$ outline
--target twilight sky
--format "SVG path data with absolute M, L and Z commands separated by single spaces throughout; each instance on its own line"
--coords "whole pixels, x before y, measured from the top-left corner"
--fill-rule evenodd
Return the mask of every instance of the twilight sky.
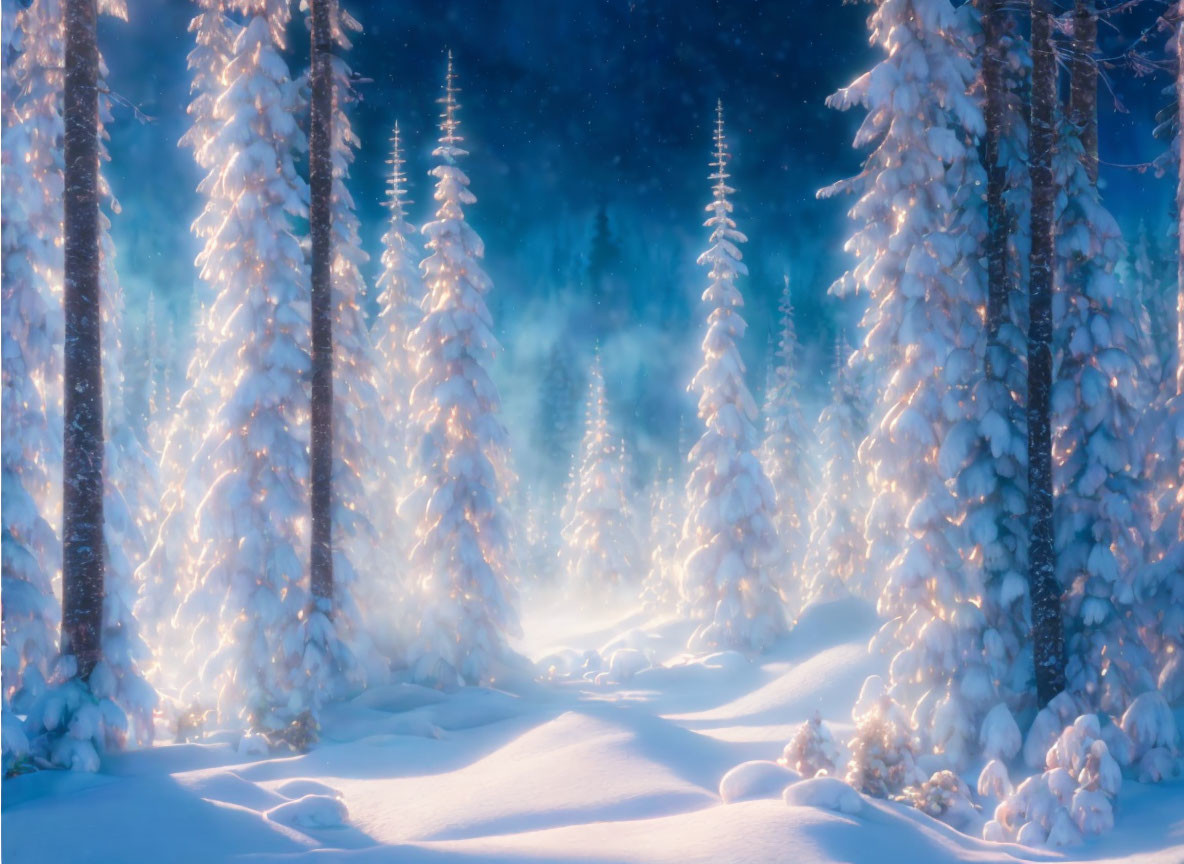
M 752 274 L 741 286 L 748 300 L 750 383 L 759 390 L 768 327 L 784 271 L 793 279 L 807 390 L 818 396 L 828 372 L 829 344 L 842 313 L 824 291 L 845 267 L 846 201 L 816 201 L 815 190 L 857 169 L 861 155 L 849 145 L 860 112 L 841 114 L 824 107 L 825 96 L 863 71 L 876 56 L 867 43 L 867 5 L 818 0 L 343 0 L 364 26 L 346 60 L 368 82 L 352 115 L 362 143 L 351 184 L 363 223 L 362 238 L 372 258 L 367 277 L 376 276 L 388 139 L 397 118 L 408 141 L 413 222 L 426 221 L 431 151 L 446 48 L 453 49 L 461 89 L 462 131 L 472 154 L 465 166 L 479 202 L 469 209 L 470 221 L 487 243 L 487 269 L 495 282 L 490 304 L 506 350 L 499 377 L 514 438 L 545 439 L 549 420 L 540 398 L 559 343 L 578 392 L 587 347 L 597 338 L 605 351 L 609 394 L 620 422 L 633 428 L 643 458 L 669 450 L 689 403 L 681 393 L 696 361 L 699 294 L 706 278 L 693 263 L 703 245 L 711 119 L 716 98 L 722 98 L 732 150 L 737 222 L 751 240 L 744 252 Z M 108 174 L 124 209 L 112 225 L 130 307 L 136 315 L 149 291 L 182 319 L 195 277 L 190 222 L 201 206 L 192 154 L 175 144 L 185 128 L 192 5 L 182 0 L 128 0 L 131 22 L 106 21 L 100 32 L 113 90 L 153 119 L 145 125 L 117 108 Z M 1113 69 L 1110 76 L 1129 113 L 1119 113 L 1103 90 L 1101 151 L 1104 163 L 1140 163 L 1162 149 L 1151 133 L 1164 78 L 1133 79 L 1125 69 Z M 1129 170 L 1103 167 L 1106 201 L 1129 231 L 1141 217 L 1165 225 L 1169 182 Z M 614 248 L 610 293 L 592 297 L 585 275 L 594 218 L 605 207 Z M 1162 1 L 1147 0 L 1153 9 L 1102 27 L 1105 55 L 1152 19 Z M 308 47 L 302 19 L 293 25 L 288 57 L 294 75 L 306 67 Z

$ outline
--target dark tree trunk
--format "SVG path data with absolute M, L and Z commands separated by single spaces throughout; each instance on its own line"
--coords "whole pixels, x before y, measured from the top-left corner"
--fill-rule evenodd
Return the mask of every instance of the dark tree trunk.
M 983 75 L 985 91 L 985 156 L 987 179 L 986 195 L 988 230 L 986 254 L 987 260 L 988 290 L 986 313 L 986 322 L 989 344 L 997 342 L 999 331 L 1006 319 L 1011 288 L 1011 278 L 1008 258 L 1010 222 L 1005 201 L 1007 170 L 1000 160 L 1000 142 L 1004 132 L 1004 118 L 1006 99 L 1001 42 L 1003 32 L 1004 0 L 984 0 L 982 17 L 984 36 Z M 989 375 L 993 351 L 987 351 L 986 358 Z
M 310 156 L 311 318 L 312 343 L 311 444 L 310 450 L 312 527 L 310 588 L 313 598 L 325 611 L 331 613 L 333 592 L 332 506 L 333 421 L 333 361 L 331 260 L 332 254 L 332 85 L 331 0 L 311 0 L 311 87 Z
M 1178 182 L 1176 199 L 1177 211 L 1178 254 L 1177 267 L 1178 286 L 1177 291 L 1177 356 L 1176 385 L 1178 394 L 1184 397 L 1184 232 L 1181 227 L 1184 216 L 1180 215 L 1184 210 L 1184 0 L 1180 0 L 1177 7 L 1176 26 L 1176 52 L 1177 64 L 1176 87 L 1177 109 Z
M 1050 0 L 1031 0 L 1032 80 L 1029 165 L 1032 185 L 1028 355 L 1028 425 L 1030 560 L 1029 584 L 1032 610 L 1032 635 L 1038 704 L 1044 706 L 1065 687 L 1064 633 L 1061 612 L 1061 594 L 1055 574 L 1050 408 L 1052 377 L 1052 279 L 1054 260 L 1054 205 L 1056 192 L 1050 163 L 1055 142 L 1053 121 L 1057 97 L 1057 71 L 1053 45 Z
M 65 7 L 64 156 L 64 387 L 62 653 L 76 656 L 79 678 L 87 679 L 100 656 L 104 586 L 103 491 L 103 414 L 100 335 L 100 302 L 98 96 L 99 59 L 96 30 L 97 0 L 67 0 Z
M 1096 185 L 1098 177 L 1098 136 L 1097 103 L 1098 70 L 1094 56 L 1096 50 L 1098 23 L 1094 0 L 1075 0 L 1073 23 L 1073 48 L 1070 66 L 1070 121 L 1079 128 L 1083 152 L 1083 160 L 1089 180 Z

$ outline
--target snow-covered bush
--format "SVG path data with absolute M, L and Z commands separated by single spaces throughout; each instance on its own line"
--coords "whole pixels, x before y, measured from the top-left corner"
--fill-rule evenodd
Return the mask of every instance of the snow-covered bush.
M 924 782 L 926 778 L 917 766 L 918 749 L 908 718 L 888 693 L 879 676 L 870 676 L 865 683 L 853 713 L 856 729 L 847 746 L 850 755 L 845 780 L 855 789 L 873 796 L 885 798 L 900 794 L 906 787 Z
M 811 718 L 800 725 L 788 743 L 784 747 L 780 762 L 804 777 L 813 777 L 822 772 L 833 775 L 840 760 L 840 752 L 828 726 L 822 719 L 819 713 L 815 712 Z
M 979 740 L 983 755 L 987 759 L 1008 761 L 1020 751 L 1022 744 L 1022 734 L 1011 712 L 1005 704 L 1000 703 L 988 712 L 981 726 Z
M 1045 753 L 1045 772 L 1027 779 L 997 806 L 993 820 L 984 825 L 984 838 L 998 840 L 1014 840 L 1026 845 L 1059 847 L 1077 844 L 1083 835 L 1100 834 L 1113 827 L 1113 803 L 1122 785 L 1121 768 L 1108 749 L 1097 714 L 1086 714 L 1078 717 L 1064 729 Z
M 1135 698 L 1122 716 L 1119 726 L 1131 743 L 1129 762 L 1137 765 L 1137 779 L 1141 782 L 1157 782 L 1177 776 L 1181 771 L 1178 730 L 1175 718 L 1163 695 L 1157 691 L 1149 691 Z
M 921 784 L 908 787 L 896 799 L 910 804 L 928 815 L 946 822 L 956 827 L 963 827 L 975 817 L 977 809 L 971 799 L 969 787 L 955 774 L 947 769 L 935 773 Z

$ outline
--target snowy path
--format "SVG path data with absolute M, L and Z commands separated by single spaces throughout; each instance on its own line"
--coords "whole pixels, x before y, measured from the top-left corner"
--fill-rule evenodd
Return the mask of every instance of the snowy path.
M 113 757 L 102 775 L 43 773 L 16 778 L 3 784 L 3 861 L 8 864 L 55 861 L 92 862 L 344 861 L 349 862 L 699 862 L 823 862 L 1066 861 L 1064 856 L 974 841 L 906 807 L 871 801 L 854 817 L 810 807 L 789 807 L 777 799 L 722 805 L 717 794 L 720 776 L 741 761 L 776 758 L 792 727 L 818 709 L 840 729 L 864 676 L 878 669 L 864 646 L 874 623 L 868 610 L 847 602 L 816 613 L 759 666 L 734 655 L 639 673 L 624 685 L 561 681 L 538 685 L 517 696 L 475 689 L 451 697 L 409 686 L 382 687 L 328 713 L 321 745 L 308 755 L 262 759 L 237 755 L 229 744 L 173 745 Z M 1129 785 L 1122 795 L 1116 832 L 1075 851 L 1089 860 L 1173 864 L 1184 861 L 1184 783 L 1167 788 Z M 585 622 L 575 648 L 597 647 L 622 629 L 619 622 Z M 666 639 L 631 634 L 658 654 L 680 637 L 675 628 L 656 628 Z M 538 621 L 536 642 L 522 646 L 532 657 L 546 656 L 547 627 Z M 570 632 L 575 623 L 547 617 L 555 632 Z

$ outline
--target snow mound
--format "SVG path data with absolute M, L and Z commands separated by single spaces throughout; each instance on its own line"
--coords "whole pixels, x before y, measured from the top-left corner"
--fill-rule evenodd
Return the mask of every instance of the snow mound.
M 306 778 L 297 778 L 282 783 L 273 790 L 287 799 L 297 799 L 309 796 L 325 796 L 341 798 L 343 794 L 338 790 L 318 781 Z
M 763 798 L 773 798 L 782 793 L 786 787 L 802 779 L 798 773 L 778 763 L 764 760 L 755 760 L 742 763 L 728 771 L 720 781 L 719 790 L 720 797 L 725 804 L 741 801 Z
M 728 674 L 738 673 L 750 669 L 753 665 L 747 656 L 740 652 L 733 650 L 728 650 L 710 654 L 695 661 L 708 669 L 718 670 Z
M 606 682 L 617 683 L 625 683 L 629 681 L 638 673 L 650 667 L 650 660 L 643 651 L 633 648 L 619 648 L 612 653 L 609 660 L 609 667 L 607 672 L 597 676 L 597 682 L 602 684 L 602 677 Z
M 785 803 L 792 806 L 813 807 L 852 815 L 860 813 L 863 808 L 863 800 L 861 794 L 845 783 L 833 777 L 817 777 L 787 786 L 782 796 Z
M 294 829 L 323 829 L 344 827 L 348 821 L 348 811 L 343 801 L 334 796 L 321 794 L 310 794 L 277 806 L 265 812 L 266 818 L 271 821 Z

